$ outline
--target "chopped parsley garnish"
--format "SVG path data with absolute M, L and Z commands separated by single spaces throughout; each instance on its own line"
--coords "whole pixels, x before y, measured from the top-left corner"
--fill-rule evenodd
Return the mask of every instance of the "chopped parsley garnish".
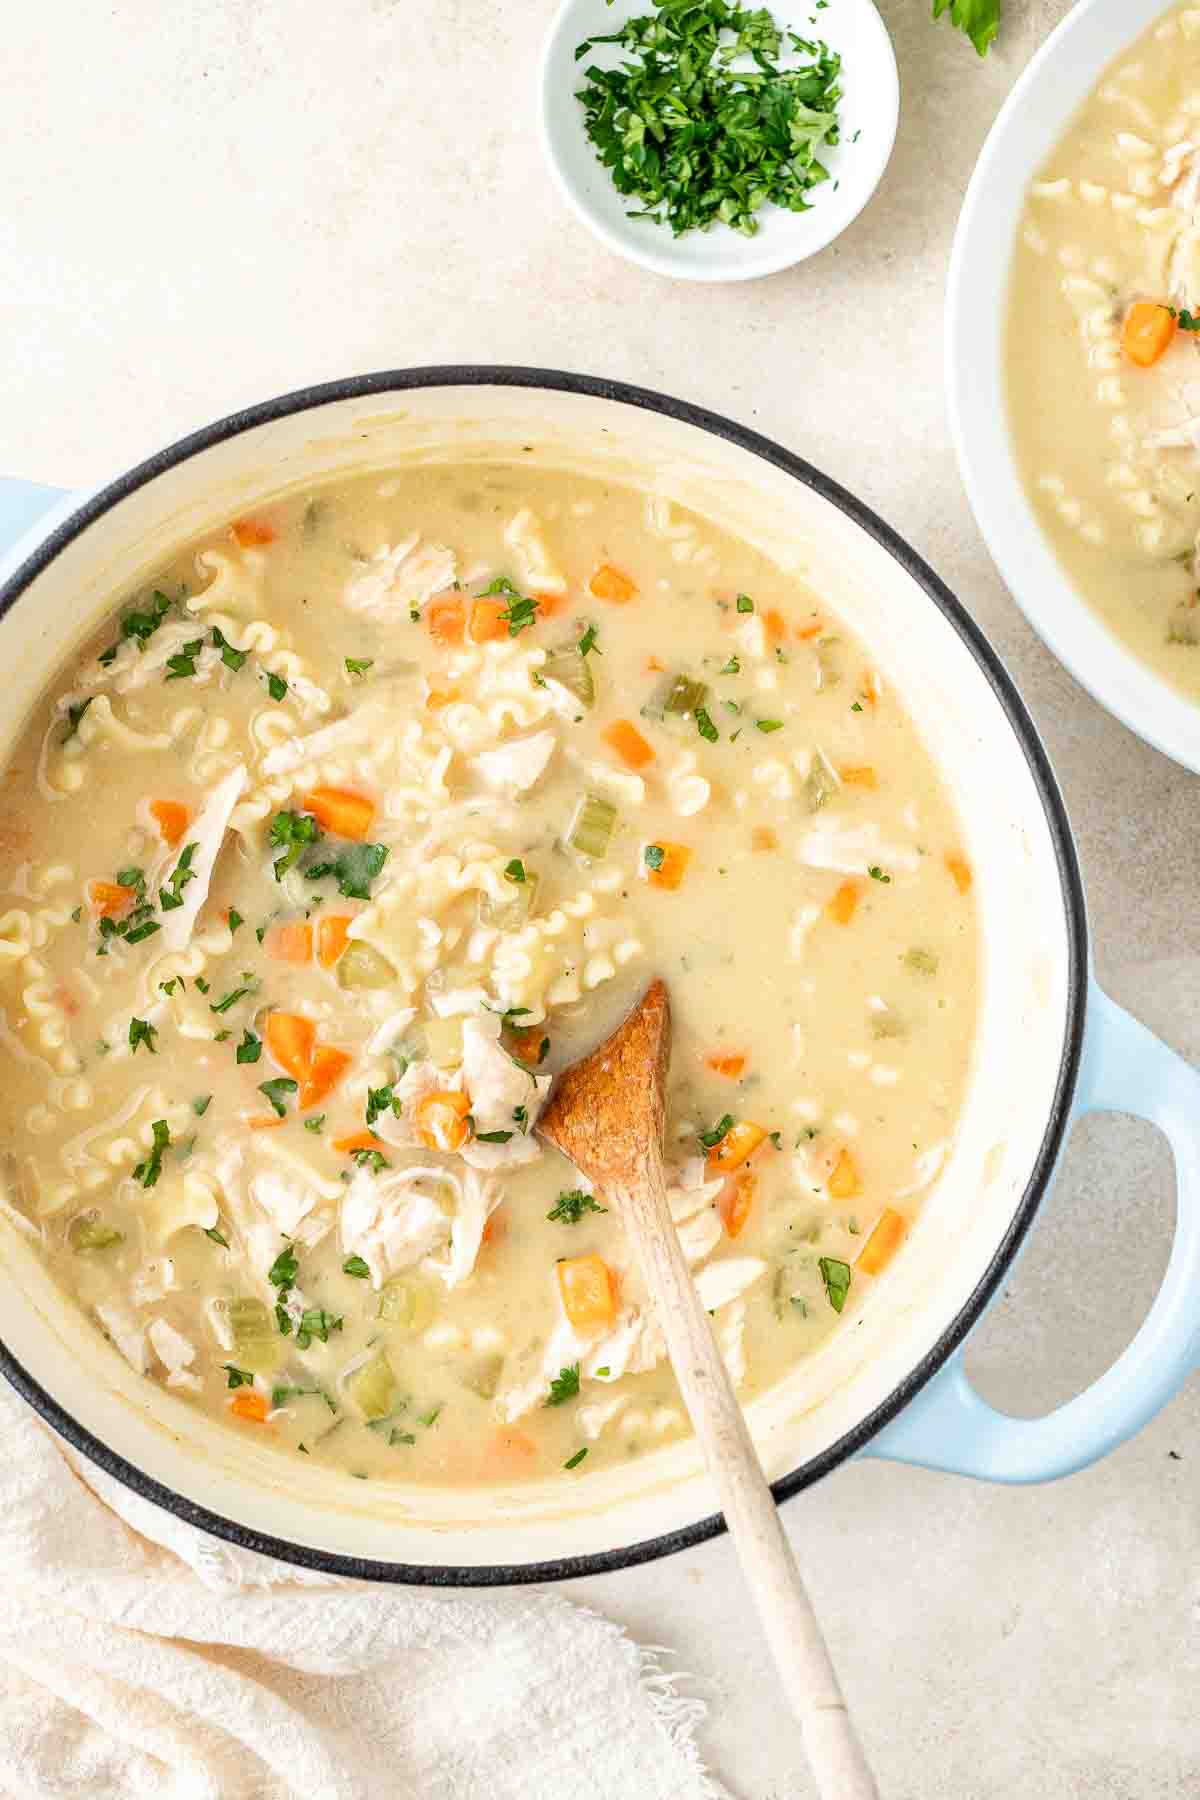
M 344 1261 L 342 1267 L 344 1273 L 358 1279 L 370 1279 L 370 1270 L 368 1265 L 362 1257 L 357 1255 L 350 1255 Z
M 74 923 L 78 924 L 82 919 L 83 910 L 82 906 L 78 906 L 71 912 L 71 918 Z
M 435 1424 L 443 1409 L 440 1403 L 423 1414 L 417 1415 L 417 1420 L 423 1427 L 430 1428 Z
M 562 1191 L 554 1207 L 546 1216 L 549 1221 L 578 1224 L 587 1213 L 605 1214 L 608 1209 L 598 1204 L 592 1195 L 580 1190 Z
M 776 731 L 782 728 L 783 724 L 782 720 L 766 718 L 768 719 L 760 719 L 756 721 L 757 728 L 760 732 L 769 733 Z
M 94 696 L 90 696 L 80 703 L 69 705 L 67 709 L 68 723 L 60 741 L 64 744 L 77 734 L 80 721 L 92 703 Z
M 203 638 L 198 638 L 182 644 L 180 651 L 168 658 L 166 664 L 167 673 L 165 677 L 167 681 L 196 676 L 196 659 L 203 647 Z
M 523 630 L 533 626 L 536 622 L 539 608 L 536 598 L 522 596 L 516 588 L 505 578 L 496 578 L 483 591 L 483 597 L 502 596 L 507 599 L 507 606 L 500 616 L 507 624 L 509 637 L 516 637 Z
M 497 1143 L 501 1144 L 509 1142 L 515 1134 L 510 1130 L 498 1130 L 487 1132 L 475 1132 L 474 1141 L 480 1143 Z
M 528 1111 L 525 1105 L 518 1105 L 513 1108 L 512 1115 L 514 1122 L 522 1134 L 527 1135 L 529 1127 Z
M 722 675 L 735 675 L 741 672 L 741 666 L 739 658 L 735 655 L 731 655 L 724 666 L 718 672 Z
M 212 647 L 220 650 L 223 664 L 233 672 L 239 671 L 247 660 L 248 652 L 238 650 L 230 645 L 219 628 L 213 627 L 211 639 Z
M 159 889 L 159 902 L 163 911 L 172 910 L 183 906 L 183 889 L 196 877 L 191 865 L 200 845 L 194 841 L 187 844 L 181 852 L 167 886 Z
M 306 879 L 313 881 L 336 875 L 340 894 L 347 898 L 369 899 L 371 881 L 380 873 L 389 855 L 389 847 L 380 844 L 350 843 L 332 861 L 314 865 L 305 871 Z
M 706 708 L 698 707 L 695 711 L 694 716 L 698 731 L 705 740 L 711 742 L 719 742 L 719 733 Z
M 369 1169 L 371 1173 L 377 1175 L 392 1166 L 378 1148 L 361 1147 L 351 1151 L 352 1159 L 359 1168 Z
M 514 857 L 506 866 L 504 873 L 507 880 L 519 885 L 525 884 L 527 879 L 526 869 L 522 860 Z
M 838 143 L 839 56 L 790 32 L 788 44 L 766 8 L 749 9 L 725 0 L 656 0 L 656 10 L 628 20 L 618 31 L 586 40 L 574 52 L 578 61 L 597 43 L 618 43 L 625 55 L 615 69 L 588 64 L 577 96 L 583 106 L 585 130 L 619 193 L 640 203 L 628 216 L 668 224 L 676 237 L 720 222 L 749 237 L 758 231 L 757 212 L 769 202 L 796 213 L 810 209 L 812 188 L 829 178 L 817 152 Z M 785 48 L 803 51 L 811 61 L 783 68 L 777 60 Z M 744 73 L 733 66 L 735 57 L 751 56 L 755 69 Z
M 253 1386 L 254 1376 L 252 1372 L 240 1369 L 231 1364 L 222 1364 L 227 1373 L 227 1388 L 235 1389 L 245 1386 Z
M 707 1149 L 714 1148 L 727 1134 L 732 1128 L 735 1122 L 733 1116 L 726 1112 L 718 1121 L 714 1127 L 707 1131 L 698 1133 L 698 1142 Z
M 266 676 L 266 682 L 271 699 L 276 702 L 282 702 L 288 693 L 288 684 L 285 679 L 274 673 L 268 672 Z
M 580 1389 L 580 1364 L 576 1364 L 561 1368 L 559 1375 L 552 1380 L 549 1394 L 545 1406 L 558 1406 L 576 1397 Z
M 563 1464 L 564 1470 L 572 1470 L 580 1465 L 588 1455 L 588 1447 L 582 1447 Z
M 216 1243 L 227 1250 L 231 1247 L 228 1238 L 216 1227 L 204 1228 L 204 1235 L 212 1241 Z
M 197 1117 L 203 1117 L 210 1105 L 213 1095 L 196 1096 L 192 1101 L 192 1108 Z
M 143 1187 L 148 1189 L 155 1186 L 161 1173 L 163 1153 L 171 1144 L 171 1135 L 167 1121 L 159 1119 L 152 1123 L 153 1144 L 149 1155 L 133 1169 L 133 1176 Z
M 203 976 L 195 976 L 194 983 L 199 992 L 206 995 L 210 990 L 211 985 Z
M 268 1272 L 268 1280 L 271 1285 L 284 1290 L 290 1289 L 295 1283 L 299 1268 L 298 1259 L 289 1243 L 278 1255 Z
M 366 1123 L 370 1128 L 378 1118 L 390 1109 L 397 1117 L 401 1117 L 401 1103 L 395 1095 L 392 1084 L 387 1084 L 378 1088 L 368 1089 L 366 1107 Z
M 307 1348 L 314 1337 L 327 1344 L 331 1332 L 342 1329 L 344 1320 L 341 1316 L 334 1316 L 319 1308 L 308 1308 L 302 1314 L 296 1330 L 296 1342 L 299 1349 Z
M 596 654 L 602 654 L 596 642 L 598 634 L 597 627 L 590 622 L 578 640 L 577 648 L 580 655 L 585 657 L 594 650 Z
M 373 666 L 374 658 L 360 659 L 345 657 L 344 664 L 347 674 L 352 677 L 362 676 Z
M 147 643 L 162 623 L 170 609 L 170 602 L 164 593 L 155 590 L 149 609 L 145 611 L 133 610 L 122 619 L 120 635 L 123 640 L 133 639 L 137 642 L 139 651 L 144 651 Z M 98 661 L 107 666 L 114 660 L 120 647 L 118 642 L 99 655 Z
M 297 1091 L 299 1085 L 295 1079 L 288 1077 L 275 1077 L 259 1085 L 259 1091 L 265 1095 L 278 1117 L 285 1117 L 287 1110 L 284 1097 Z
M 281 881 L 284 874 L 293 867 L 306 847 L 319 841 L 322 832 L 315 818 L 308 814 L 282 810 L 273 817 L 269 828 L 268 841 L 273 847 L 282 848 L 285 854 L 277 859 L 273 864 L 276 881 Z
M 738 593 L 736 600 L 736 609 L 739 614 L 750 614 L 754 613 L 755 609 L 753 600 L 747 595 L 743 593 Z
M 177 987 L 181 985 L 182 978 L 174 977 L 167 980 L 161 981 L 159 985 L 160 990 L 169 996 L 173 996 Z
M 838 1259 L 827 1257 L 820 1257 L 817 1262 L 830 1304 L 834 1311 L 840 1314 L 843 1310 L 851 1283 L 851 1269 L 847 1263 Z
M 646 846 L 643 852 L 643 861 L 649 869 L 657 871 L 662 868 L 665 858 L 665 850 L 661 845 L 651 844 Z
M 128 1037 L 131 1053 L 135 1054 L 140 1046 L 144 1046 L 152 1054 L 157 1053 L 155 1041 L 158 1029 L 147 1021 L 133 1017 L 130 1021 Z
M 258 979 L 249 971 L 243 971 L 243 984 L 231 990 L 217 1002 L 210 1005 L 210 1010 L 218 1014 L 224 1014 L 239 1000 L 257 991 L 259 984 Z
M 320 1132 L 325 1122 L 327 1114 L 321 1114 L 309 1117 L 304 1122 L 305 1129 L 316 1134 Z
M 883 872 L 881 868 L 877 865 L 871 865 L 868 870 L 869 877 L 875 881 L 887 884 L 891 882 L 891 876 Z
M 254 1064 L 260 1060 L 262 1049 L 261 1040 L 252 1032 L 248 1029 L 244 1029 L 242 1043 L 236 1047 L 235 1060 L 237 1064 Z
M 1186 308 L 1170 309 L 1180 329 L 1192 333 L 1200 333 L 1200 315 L 1194 315 Z
M 227 914 L 227 921 L 231 934 L 236 932 L 244 922 L 243 916 L 234 909 L 230 908 Z

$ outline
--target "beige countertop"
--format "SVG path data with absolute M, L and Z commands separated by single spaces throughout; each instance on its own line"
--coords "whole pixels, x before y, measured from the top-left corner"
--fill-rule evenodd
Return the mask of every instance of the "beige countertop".
M 928 0 L 880 0 L 899 54 L 904 98 L 896 154 L 875 200 L 844 237 L 812 263 L 766 281 L 723 289 L 673 285 L 612 258 L 566 210 L 540 161 L 533 74 L 552 0 L 503 7 L 494 0 L 73 0 L 71 5 L 8 8 L 0 68 L 0 470 L 62 485 L 91 484 L 240 403 L 348 372 L 450 360 L 540 363 L 621 377 L 697 400 L 774 436 L 862 495 L 926 556 L 986 628 L 1025 693 L 1064 786 L 1087 878 L 1098 975 L 1186 1053 L 1200 1059 L 1197 783 L 1105 715 L 1049 657 L 1007 595 L 973 527 L 949 446 L 941 380 L 943 281 L 954 221 L 972 162 L 1006 91 L 1067 0 L 1008 0 L 1001 47 L 981 64 L 963 39 L 927 20 Z M 1148 1430 L 1095 1469 L 1054 1487 L 1011 1492 L 867 1461 L 845 1468 L 785 1511 L 889 1800 L 1174 1800 L 1200 1793 L 1198 1593 L 1200 1566 L 1200 1384 L 1194 1383 Z M 1034 1242 L 972 1347 L 971 1367 L 989 1399 L 1031 1412 L 1063 1399 L 1122 1347 L 1145 1309 L 1165 1260 L 1173 1203 L 1168 1154 L 1147 1126 L 1104 1118 L 1078 1129 Z M 781 1800 L 811 1792 L 725 1540 L 657 1565 L 572 1586 L 570 1593 L 676 1652 L 712 1706 L 705 1749 L 738 1800 Z

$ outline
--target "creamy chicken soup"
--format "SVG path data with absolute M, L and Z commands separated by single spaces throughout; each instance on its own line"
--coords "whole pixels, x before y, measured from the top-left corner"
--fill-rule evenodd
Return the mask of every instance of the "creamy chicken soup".
M 764 1389 L 854 1318 L 908 1231 L 954 1137 L 975 1030 L 976 918 L 958 822 L 910 718 L 822 596 L 698 518 L 633 490 L 516 466 L 411 469 L 280 500 L 190 546 L 121 605 L 31 720 L 7 773 L 0 948 L 6 1073 L 0 1115 L 17 1200 L 65 1289 L 145 1379 L 255 1435 L 363 1479 L 464 1483 L 587 1472 L 662 1444 L 686 1427 L 662 1341 L 612 1208 L 535 1135 L 554 1072 L 601 1040 L 657 972 L 669 982 L 676 1025 L 669 1103 L 670 1202 L 694 1277 L 742 1395 Z
M 1200 8 L 1172 10 L 1107 71 L 1032 187 L 1015 257 L 1008 332 L 1011 418 L 1024 479 L 1054 549 L 1078 588 L 1114 632 L 1151 668 L 1193 697 L 1200 698 L 1200 617 L 1197 542 L 1200 531 Z

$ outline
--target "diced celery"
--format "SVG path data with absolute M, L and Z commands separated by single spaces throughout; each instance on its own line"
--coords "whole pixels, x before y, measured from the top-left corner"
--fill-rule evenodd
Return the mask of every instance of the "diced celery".
M 253 1296 L 240 1296 L 227 1301 L 227 1315 L 234 1342 L 234 1352 L 238 1366 L 257 1373 L 270 1372 L 279 1365 L 283 1341 L 276 1330 L 271 1314 L 263 1301 Z
M 508 892 L 503 900 L 495 901 L 485 890 L 480 890 L 478 895 L 477 914 L 480 924 L 491 926 L 503 931 L 517 930 L 525 923 L 535 906 L 540 876 L 535 871 L 526 869 L 525 881 L 518 883 L 505 882 Z
M 387 1281 L 379 1295 L 378 1318 L 409 1333 L 424 1330 L 432 1321 L 436 1308 L 434 1295 L 426 1284 L 415 1279 L 397 1277 Z
M 344 1390 L 366 1421 L 384 1418 L 392 1411 L 396 1390 L 396 1379 L 385 1352 L 379 1351 L 345 1378 Z
M 931 977 L 937 973 L 939 964 L 936 955 L 920 947 L 912 947 L 904 954 L 903 961 L 906 967 L 916 973 Z
M 681 673 L 666 676 L 641 711 L 644 717 L 659 720 L 677 718 L 694 713 L 706 705 L 709 693 L 708 685 Z
M 591 708 L 595 699 L 595 682 L 587 660 L 573 643 L 549 652 L 540 673 L 545 680 L 556 682 L 565 689 L 585 708 Z
M 453 1068 L 461 1064 L 463 1052 L 463 1030 L 461 1017 L 435 1018 L 424 1021 L 422 1027 L 426 1057 L 440 1068 Z
M 502 1355 L 492 1355 L 477 1362 L 462 1378 L 464 1385 L 482 1399 L 490 1400 L 494 1398 L 498 1388 L 505 1360 Z
M 336 966 L 336 977 L 340 986 L 348 990 L 371 990 L 385 987 L 395 981 L 396 973 L 390 962 L 370 945 L 360 941 L 351 941 L 338 959 Z
M 91 1212 L 78 1215 L 68 1227 L 68 1242 L 76 1252 L 108 1249 L 124 1242 L 124 1233 L 107 1224 L 98 1213 Z
M 834 769 L 819 750 L 814 753 L 813 762 L 807 778 L 805 790 L 810 811 L 817 812 L 837 793 L 840 783 Z
M 580 855 L 595 859 L 602 859 L 608 851 L 617 818 L 617 809 L 612 803 L 593 793 L 587 793 L 579 800 L 566 841 L 569 847 Z

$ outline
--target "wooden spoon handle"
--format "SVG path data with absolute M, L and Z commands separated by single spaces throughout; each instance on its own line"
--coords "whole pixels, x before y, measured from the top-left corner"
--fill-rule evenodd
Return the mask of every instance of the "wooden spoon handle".
M 669 1211 L 661 1162 L 653 1158 L 642 1182 L 612 1194 L 652 1294 L 682 1395 L 701 1445 L 784 1688 L 801 1729 L 806 1754 L 823 1800 L 878 1800 L 878 1790 L 854 1730 L 825 1641 L 785 1533 L 707 1315 L 687 1267 Z

